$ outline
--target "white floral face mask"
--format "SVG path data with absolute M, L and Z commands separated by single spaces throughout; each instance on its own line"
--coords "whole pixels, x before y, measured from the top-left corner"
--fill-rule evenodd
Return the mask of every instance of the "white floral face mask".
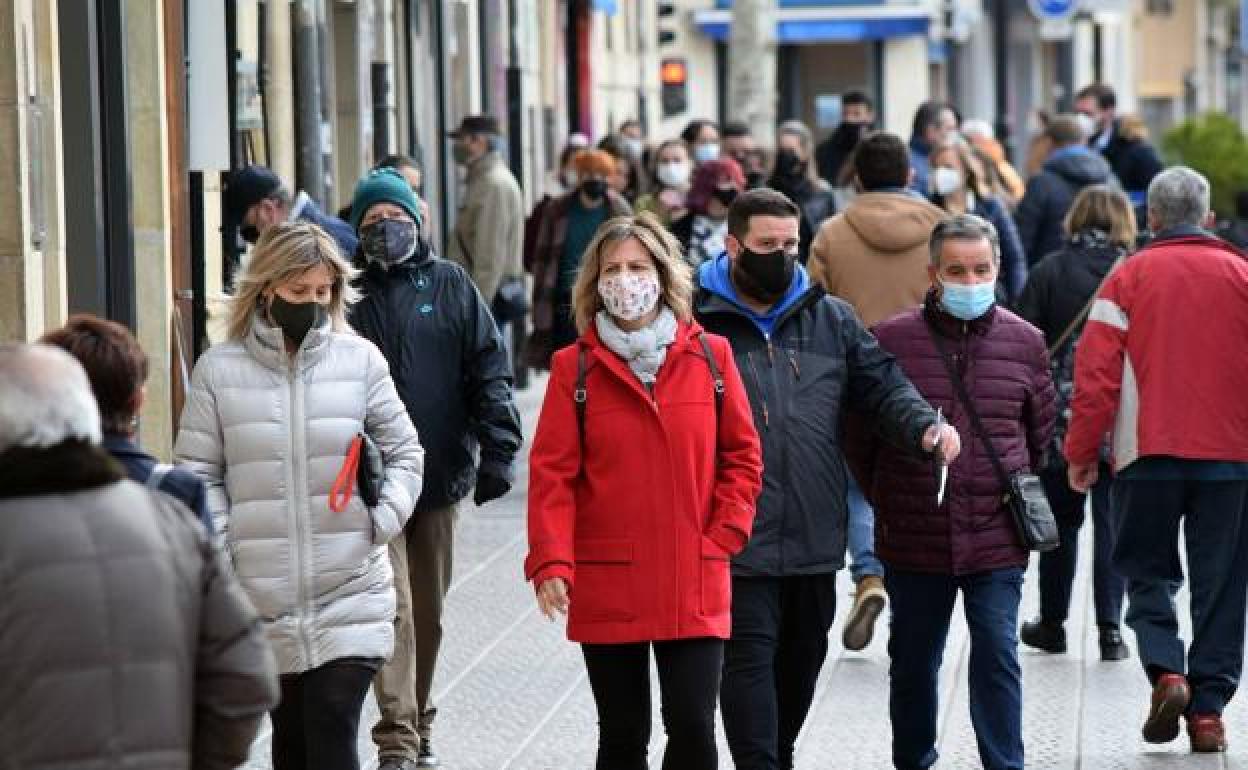
M 599 278 L 598 291 L 611 317 L 630 322 L 636 321 L 653 311 L 659 299 L 660 287 L 657 273 L 656 272 L 620 274 Z

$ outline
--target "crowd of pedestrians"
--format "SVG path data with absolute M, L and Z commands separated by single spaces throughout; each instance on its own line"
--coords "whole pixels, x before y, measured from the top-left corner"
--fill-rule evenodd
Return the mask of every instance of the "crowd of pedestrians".
M 271 714 L 273 767 L 355 769 L 362 704 L 371 686 L 382 713 L 372 732 L 382 770 L 436 767 L 433 694 L 458 519 L 466 498 L 484 506 L 511 491 L 523 440 L 514 392 L 530 369 L 550 372 L 529 460 L 526 576 L 546 617 L 567 616 L 567 637 L 580 645 L 598 716 L 598 770 L 648 767 L 650 658 L 656 661 L 667 744 L 663 768 L 715 769 L 717 708 L 737 769 L 791 769 L 837 614 L 836 574 L 848 563 L 855 590 L 840 636 L 849 651 L 867 648 L 887 608 L 892 763 L 905 770 L 937 762 L 938 678 L 957 597 L 970 630 L 969 708 L 984 768 L 1022 770 L 1024 759 L 1020 645 L 1064 654 L 1080 526 L 1092 509 L 1095 616 L 1103 661 L 1130 657 L 1120 624 L 1130 627 L 1152 692 L 1141 736 L 1151 743 L 1174 741 L 1185 718 L 1193 752 L 1225 751 L 1223 712 L 1241 677 L 1248 582 L 1248 362 L 1229 353 L 1248 338 L 1248 256 L 1214 232 L 1208 180 L 1186 167 L 1164 169 L 1137 117 L 1118 114 L 1113 89 L 1096 83 L 1076 94 L 1074 114 L 1046 116 L 1032 172 L 1013 168 L 989 125 L 936 100 L 918 108 L 909 140 L 876 129 L 872 99 L 847 93 L 842 122 L 821 143 L 801 121 L 779 123 L 766 151 L 745 124 L 693 120 L 680 135 L 650 145 L 638 120 L 597 140 L 571 135 L 546 194 L 527 213 L 495 117 L 470 115 L 449 135 L 465 180 L 452 230 L 435 238 L 417 161 L 392 155 L 357 183 L 350 204 L 334 217 L 261 166 L 240 167 L 225 181 L 225 222 L 253 247 L 234 280 L 224 339 L 200 358 L 189 381 L 171 465 L 137 445 L 149 360 L 127 328 L 81 315 L 31 345 L 0 345 L 0 574 L 22 633 L 0 632 L 0 747 L 22 767 L 61 767 L 70 757 L 99 757 L 102 766 L 235 767 L 244 760 L 263 713 Z M 1022 583 L 1032 550 L 1039 556 L 1040 615 L 1019 623 Z M 1192 641 L 1179 639 L 1174 597 L 1185 580 L 1191 590 Z M 80 729 L 70 741 L 39 742 L 67 718 L 143 739 Z M 141 693 L 151 707 L 135 713 L 116 692 Z M 23 580 L 55 563 L 65 580 Z

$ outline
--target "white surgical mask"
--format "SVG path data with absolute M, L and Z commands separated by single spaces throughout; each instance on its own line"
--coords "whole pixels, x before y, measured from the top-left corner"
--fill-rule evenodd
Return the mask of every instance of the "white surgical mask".
M 657 175 L 660 182 L 667 187 L 682 187 L 688 183 L 691 175 L 691 165 L 686 161 L 665 161 L 658 164 Z
M 598 290 L 609 314 L 614 318 L 630 322 L 637 321 L 653 311 L 657 304 L 660 292 L 659 280 L 657 274 L 652 272 L 619 274 L 600 278 L 598 284 Z
M 720 146 L 718 142 L 707 142 L 698 144 L 694 146 L 694 158 L 699 163 L 703 163 L 719 159 L 720 154 Z
M 1090 116 L 1083 113 L 1077 113 L 1075 117 L 1081 129 L 1084 138 L 1089 139 L 1095 136 L 1099 133 L 1096 120 Z
M 944 167 L 939 167 L 931 170 L 930 181 L 934 193 L 941 196 L 948 196 L 962 189 L 964 183 L 962 173 L 956 169 Z

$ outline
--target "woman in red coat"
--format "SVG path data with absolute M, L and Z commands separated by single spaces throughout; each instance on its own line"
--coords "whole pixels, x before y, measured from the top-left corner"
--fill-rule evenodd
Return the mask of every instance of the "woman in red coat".
M 726 340 L 705 334 L 691 318 L 691 278 L 675 241 L 651 214 L 608 220 L 588 247 L 572 296 L 579 341 L 556 353 L 530 459 L 527 577 L 535 584 L 540 609 L 552 620 L 557 612 L 568 613 L 568 638 L 581 643 L 601 725 L 597 769 L 646 769 L 650 722 L 649 658 L 652 647 L 658 668 L 668 743 L 663 768 L 693 770 L 717 768 L 714 717 L 725 640 L 730 634 L 730 558 L 744 547 L 750 533 L 761 482 L 761 451 L 747 398 Z

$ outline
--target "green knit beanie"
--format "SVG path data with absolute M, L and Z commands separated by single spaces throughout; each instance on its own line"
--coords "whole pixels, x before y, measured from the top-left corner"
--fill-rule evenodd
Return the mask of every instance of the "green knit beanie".
M 353 194 L 351 210 L 351 225 L 358 232 L 362 218 L 373 205 L 383 202 L 393 203 L 403 208 L 423 231 L 419 201 L 406 179 L 394 168 L 380 168 L 372 171 L 358 182 Z

